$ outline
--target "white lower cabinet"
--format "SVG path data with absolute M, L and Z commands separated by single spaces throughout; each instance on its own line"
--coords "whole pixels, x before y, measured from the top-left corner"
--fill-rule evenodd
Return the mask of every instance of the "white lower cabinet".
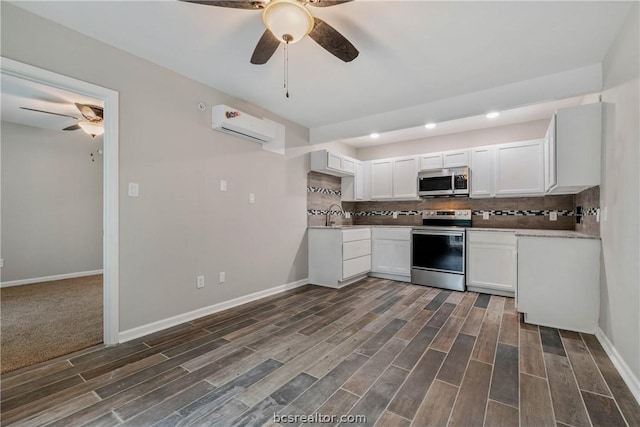
M 479 231 L 467 230 L 467 287 L 470 291 L 509 296 L 514 296 L 517 282 L 517 240 L 514 232 L 498 231 Z
M 367 228 L 341 229 L 320 228 L 310 228 L 308 232 L 309 260 L 309 283 L 317 285 L 338 288 L 345 286 L 365 277 L 371 269 L 371 230 Z
M 545 326 L 593 334 L 597 331 L 600 301 L 600 239 L 527 236 L 518 236 L 518 284 L 516 298 L 517 311 L 524 314 L 524 322 Z
M 391 228 L 377 227 L 372 229 L 372 255 L 371 276 L 409 282 L 411 274 L 411 269 L 410 260 L 411 256 L 410 251 L 411 228 Z

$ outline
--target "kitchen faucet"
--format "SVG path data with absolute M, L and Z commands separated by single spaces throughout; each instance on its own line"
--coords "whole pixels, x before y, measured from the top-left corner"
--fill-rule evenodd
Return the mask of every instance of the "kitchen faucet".
M 345 213 L 341 205 L 337 204 L 332 204 L 328 209 L 327 211 L 326 220 L 325 226 L 330 227 L 328 226 L 332 226 L 335 222 L 334 221 L 330 221 L 331 215 L 331 211 L 332 207 L 337 206 L 340 210 L 343 216 Z

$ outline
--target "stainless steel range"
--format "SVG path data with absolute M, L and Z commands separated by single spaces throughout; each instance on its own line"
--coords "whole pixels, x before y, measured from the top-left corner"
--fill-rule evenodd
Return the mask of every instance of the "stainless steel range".
M 412 238 L 411 283 L 461 291 L 465 291 L 465 248 L 466 238 L 465 227 L 471 227 L 471 210 L 442 210 L 436 211 L 428 210 L 423 212 L 423 227 L 413 229 Z

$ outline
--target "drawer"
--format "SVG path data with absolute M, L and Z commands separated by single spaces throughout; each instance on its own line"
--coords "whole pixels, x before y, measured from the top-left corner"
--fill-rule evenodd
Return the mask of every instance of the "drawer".
M 343 243 L 348 242 L 359 240 L 370 239 L 371 235 L 371 230 L 368 228 L 361 228 L 363 229 L 342 230 L 342 239 Z
M 467 243 L 482 243 L 502 245 L 516 246 L 516 239 L 515 232 L 501 232 L 481 231 L 477 231 L 467 230 Z
M 371 242 L 370 238 L 365 240 L 361 240 L 343 243 L 343 260 L 347 260 L 371 254 Z
M 343 261 L 343 272 L 342 276 L 343 280 L 356 275 L 369 272 L 371 268 L 371 256 L 369 255 L 356 258 L 345 261 Z
M 376 240 L 396 240 L 409 241 L 411 234 L 411 228 L 372 228 L 372 238 Z

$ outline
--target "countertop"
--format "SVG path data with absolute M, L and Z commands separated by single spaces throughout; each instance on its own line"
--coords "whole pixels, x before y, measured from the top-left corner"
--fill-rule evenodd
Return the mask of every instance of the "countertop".
M 599 241 L 600 237 L 586 234 L 570 230 L 556 230 L 534 229 L 518 229 L 470 227 L 465 230 L 472 231 L 481 231 L 500 232 L 513 233 L 519 237 L 541 237 L 564 238 L 594 239 Z M 325 226 L 309 226 L 308 229 L 334 229 L 338 230 L 343 229 L 374 228 L 398 228 L 411 229 L 434 228 L 432 227 L 413 226 L 391 225 L 346 225 L 344 226 L 327 227 Z

